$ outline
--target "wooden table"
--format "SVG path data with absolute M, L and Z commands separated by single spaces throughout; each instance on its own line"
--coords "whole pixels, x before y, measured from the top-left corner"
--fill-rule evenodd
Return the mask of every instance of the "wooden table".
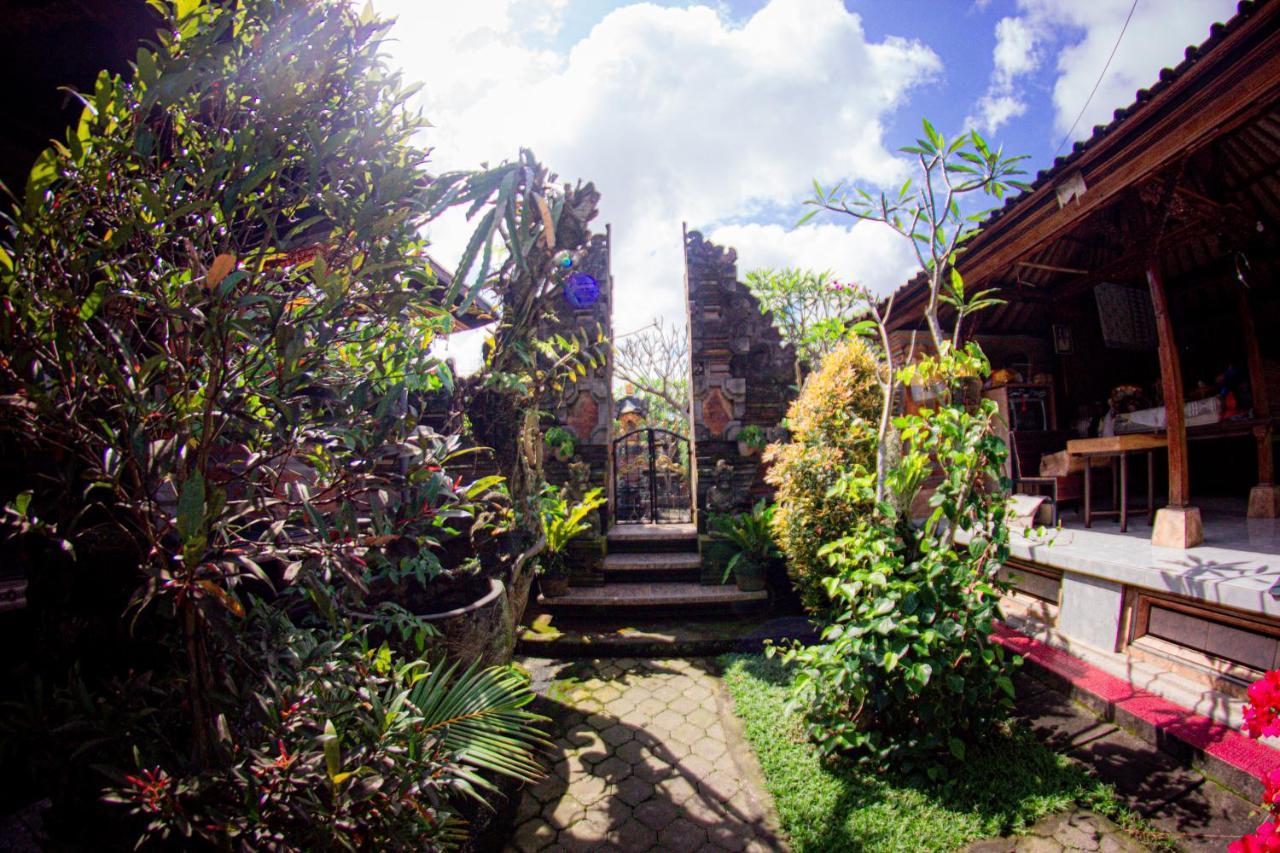
M 1123 435 L 1069 440 L 1066 449 L 1069 454 L 1083 457 L 1086 461 L 1084 476 L 1084 522 L 1086 528 L 1090 527 L 1094 516 L 1118 516 L 1121 532 L 1127 532 L 1128 510 L 1128 487 L 1127 460 L 1130 455 L 1145 455 L 1147 464 L 1147 507 L 1148 523 L 1153 525 L 1155 513 L 1154 498 L 1154 472 L 1153 459 L 1154 451 L 1168 446 L 1167 436 L 1162 433 L 1140 433 Z M 1115 508 L 1104 511 L 1095 511 L 1092 507 L 1092 465 L 1089 461 L 1095 458 L 1118 459 L 1119 469 L 1118 496 L 1114 488 Z

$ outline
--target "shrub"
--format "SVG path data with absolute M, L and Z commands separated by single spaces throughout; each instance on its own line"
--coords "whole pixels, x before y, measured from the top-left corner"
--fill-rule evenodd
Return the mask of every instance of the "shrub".
M 764 458 L 769 467 L 766 480 L 777 488 L 773 528 L 778 546 L 787 558 L 788 571 L 804 605 L 811 611 L 820 611 L 829 603 L 820 580 L 831 573 L 826 559 L 818 554 L 822 544 L 844 535 L 870 506 L 867 501 L 847 494 L 830 494 L 843 474 L 875 470 L 876 425 L 880 410 L 879 364 L 872 350 L 861 340 L 852 340 L 825 357 L 819 369 L 809 377 L 788 412 L 789 443 L 771 445 Z
M 368 630 L 342 636 L 295 628 L 287 620 L 256 619 L 245 627 L 245 648 L 254 658 L 239 661 L 239 679 L 228 681 L 216 760 L 202 767 L 187 767 L 181 755 L 165 754 L 161 727 L 140 720 L 139 732 L 152 735 L 146 759 L 135 772 L 120 774 L 105 800 L 124 806 L 144 824 L 141 840 L 200 841 L 219 849 L 439 849 L 464 841 L 467 835 L 456 805 L 469 798 L 481 801 L 495 786 L 477 771 L 491 771 L 534 782 L 543 775 L 534 754 L 548 746 L 533 725 L 542 718 L 524 709 L 534 699 L 526 679 L 509 668 L 466 669 L 398 658 L 386 644 L 374 648 L 366 641 Z
M 1001 594 L 997 573 L 1008 555 L 1005 494 L 986 485 L 998 481 L 1006 448 L 990 429 L 998 413 L 994 403 L 984 399 L 974 408 L 966 408 L 962 395 L 943 394 L 938 408 L 895 420 L 902 444 L 901 454 L 885 474 L 886 499 L 856 521 L 847 534 L 820 547 L 819 554 L 830 561 L 834 572 L 821 582 L 834 607 L 819 646 L 790 648 L 784 658 L 799 667 L 794 702 L 808 711 L 808 732 L 825 752 L 852 752 L 863 760 L 942 775 L 936 756 L 950 752 L 958 761 L 965 758 L 966 746 L 1010 709 L 1014 692 L 1003 648 L 990 640 Z M 985 375 L 988 366 L 974 345 L 964 352 L 924 361 L 899 375 L 905 384 L 914 376 L 944 388 L 959 388 L 968 376 Z M 944 477 L 928 501 L 933 512 L 921 525 L 905 512 L 936 465 Z M 856 501 L 872 502 L 876 486 L 874 473 L 847 474 L 836 489 Z
M 57 756 L 54 775 L 30 774 L 54 800 L 59 833 L 93 833 L 90 846 L 115 847 L 121 809 L 94 811 L 107 768 L 122 768 L 113 793 L 142 819 L 135 836 L 203 834 L 221 846 L 253 848 L 370 847 L 431 840 L 458 797 L 485 785 L 476 768 L 530 778 L 530 718 L 512 713 L 512 742 L 467 724 L 468 715 L 527 702 L 507 676 L 489 674 L 472 697 L 446 690 L 460 724 L 429 733 L 427 685 L 478 679 L 362 645 L 346 635 L 422 643 L 427 626 L 394 603 L 367 598 L 370 580 L 429 579 L 439 568 L 426 549 L 495 528 L 476 520 L 493 479 L 465 486 L 440 469 L 453 444 L 418 426 L 422 394 L 451 388 L 452 378 L 428 349 L 434 335 L 451 325 L 452 296 L 432 276 L 421 231 L 435 213 L 460 201 L 462 176 L 428 176 L 425 151 L 410 140 L 425 124 L 404 107 L 411 94 L 383 64 L 379 48 L 389 26 L 344 0 L 173 1 L 155 43 L 140 49 L 130 77 L 100 74 L 77 126 L 38 159 L 0 248 L 0 437 L 27 450 L 7 529 L 62 537 L 79 563 L 58 576 L 51 561 L 32 561 L 32 603 L 47 638 L 77 635 L 73 674 L 47 665 L 42 684 L 71 684 L 58 704 L 43 689 L 25 708 L 30 727 L 10 741 Z M 83 635 L 75 611 L 47 594 L 64 586 L 84 600 L 102 573 L 102 542 L 135 595 L 126 621 L 119 599 L 88 601 L 115 629 L 100 651 Z M 464 201 L 490 223 L 499 219 L 486 196 Z M 278 763 L 288 766 L 278 789 L 262 786 Z M 181 814 L 164 812 L 172 795 Z

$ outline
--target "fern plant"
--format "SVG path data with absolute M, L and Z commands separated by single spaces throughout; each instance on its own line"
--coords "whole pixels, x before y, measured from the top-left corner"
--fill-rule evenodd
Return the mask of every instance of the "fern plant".
M 541 570 L 544 575 L 551 577 L 563 577 L 567 571 L 564 560 L 564 554 L 570 541 L 590 529 L 589 515 L 605 503 L 600 489 L 596 488 L 587 492 L 580 501 L 572 503 L 562 495 L 561 490 L 554 486 L 547 485 L 540 500 L 539 513 L 546 542 L 542 557 Z
M 772 534 L 772 523 L 774 508 L 762 499 L 755 504 L 749 513 L 714 516 L 710 522 L 713 537 L 726 542 L 736 551 L 726 565 L 722 583 L 726 582 L 734 571 L 740 568 L 760 567 L 781 556 Z

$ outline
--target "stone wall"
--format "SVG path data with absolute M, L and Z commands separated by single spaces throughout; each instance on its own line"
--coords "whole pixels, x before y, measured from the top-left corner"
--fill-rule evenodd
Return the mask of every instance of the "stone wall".
M 555 421 L 572 433 L 575 439 L 575 456 L 567 461 L 556 460 L 549 452 L 544 459 L 544 472 L 548 481 L 559 485 L 569 481 L 568 464 L 575 461 L 587 461 L 591 467 L 591 484 L 607 491 L 609 487 L 608 465 L 610 434 L 613 407 L 611 350 L 607 349 L 600 365 L 563 392 L 546 402 L 546 408 L 554 414 Z M 568 334 L 585 330 L 593 339 L 598 328 L 608 340 L 612 338 L 613 283 L 610 266 L 610 233 L 593 235 L 576 268 L 594 277 L 600 286 L 600 296 L 596 304 L 577 310 L 564 301 L 557 307 L 557 322 L 546 326 L 542 332 Z
M 755 499 L 772 494 L 764 480 L 760 457 L 740 455 L 736 439 L 740 431 L 749 424 L 761 427 L 771 440 L 781 437 L 778 427 L 794 394 L 794 352 L 782 339 L 749 290 L 737 279 L 736 252 L 705 240 L 698 231 L 685 232 L 686 286 L 689 316 L 691 368 L 691 415 L 697 464 L 695 482 L 699 527 L 704 530 L 708 513 L 747 510 Z M 721 459 L 728 463 L 728 469 L 716 469 Z

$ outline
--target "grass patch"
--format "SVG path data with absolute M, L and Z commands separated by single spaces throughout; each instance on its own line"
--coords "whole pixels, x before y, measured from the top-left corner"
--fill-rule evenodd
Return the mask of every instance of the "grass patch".
M 734 654 L 721 657 L 725 683 L 761 766 L 785 833 L 797 853 L 824 851 L 953 851 L 976 839 L 1018 833 L 1046 815 L 1080 806 L 1101 813 L 1141 836 L 1143 842 L 1163 846 L 1137 818 L 1118 802 L 1112 790 L 1081 766 L 1045 747 L 1025 730 L 1009 730 L 980 747 L 971 747 L 969 757 L 946 784 L 932 786 L 887 774 L 877 774 L 845 762 L 825 762 L 805 736 L 799 718 L 785 713 L 790 674 L 779 662 L 759 655 Z

